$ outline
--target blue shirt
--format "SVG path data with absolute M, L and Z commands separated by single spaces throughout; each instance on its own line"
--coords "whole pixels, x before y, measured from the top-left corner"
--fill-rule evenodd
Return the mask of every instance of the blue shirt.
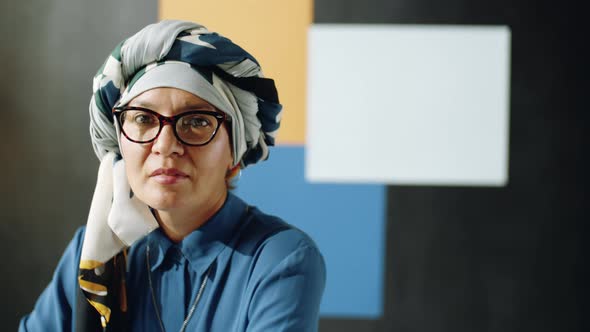
M 155 311 L 147 273 L 151 273 L 153 294 L 166 331 L 179 331 L 209 268 L 208 279 L 201 298 L 187 325 L 187 331 L 317 331 L 320 301 L 325 284 L 325 266 L 322 256 L 314 242 L 303 232 L 275 217 L 264 214 L 254 207 L 250 207 L 230 192 L 224 205 L 209 221 L 176 244 L 169 240 L 159 228 L 130 248 L 128 255 L 127 292 L 131 330 L 145 332 L 162 331 Z M 73 331 L 78 283 L 77 278 L 84 228 L 81 228 L 68 246 L 56 269 L 52 280 L 39 298 L 33 311 L 20 321 L 19 331 Z M 149 265 L 146 259 L 149 245 Z

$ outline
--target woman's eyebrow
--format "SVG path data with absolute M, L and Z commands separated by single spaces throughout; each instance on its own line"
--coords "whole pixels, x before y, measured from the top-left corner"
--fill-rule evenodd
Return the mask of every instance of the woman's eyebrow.
M 215 109 L 215 107 L 208 103 L 204 102 L 203 103 L 189 104 L 181 107 L 179 108 L 185 110 L 198 109 Z
M 178 107 L 178 111 L 202 110 L 204 109 L 209 110 L 215 110 L 216 108 L 212 105 L 205 102 L 200 103 L 190 104 Z M 148 101 L 144 101 L 138 100 L 140 101 L 133 101 L 129 103 L 128 107 L 139 107 L 148 109 L 153 110 L 157 110 L 157 106 L 152 103 Z
M 154 105 L 148 101 L 144 101 L 138 100 L 140 101 L 133 101 L 128 104 L 129 107 L 139 107 L 146 108 L 152 110 L 154 109 L 155 105 Z

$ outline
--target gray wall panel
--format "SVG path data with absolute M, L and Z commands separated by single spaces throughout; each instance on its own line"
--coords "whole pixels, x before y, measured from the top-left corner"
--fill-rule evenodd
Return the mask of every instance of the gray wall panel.
M 126 0 L 89 1 L 55 0 L 51 1 L 3 2 L 0 13 L 1 39 L 0 61 L 3 65 L 0 93 L 3 104 L 0 125 L 1 184 L 0 190 L 0 250 L 4 256 L 0 283 L 2 287 L 0 326 L 7 331 L 15 331 L 20 317 L 31 310 L 37 297 L 48 282 L 62 252 L 76 229 L 85 223 L 94 186 L 98 162 L 92 150 L 88 132 L 88 106 L 93 75 L 109 53 L 119 41 L 157 19 L 157 1 Z

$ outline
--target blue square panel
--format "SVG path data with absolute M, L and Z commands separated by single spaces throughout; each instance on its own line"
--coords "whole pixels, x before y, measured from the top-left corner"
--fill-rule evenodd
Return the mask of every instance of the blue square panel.
M 269 160 L 243 170 L 235 191 L 237 195 L 266 213 L 276 215 L 306 232 L 315 240 L 324 256 L 327 267 L 327 283 L 321 307 L 321 316 L 351 317 L 356 318 L 379 318 L 382 313 L 383 291 L 385 224 L 385 189 L 384 185 L 366 184 L 311 184 L 304 179 L 304 147 L 286 146 L 272 148 Z

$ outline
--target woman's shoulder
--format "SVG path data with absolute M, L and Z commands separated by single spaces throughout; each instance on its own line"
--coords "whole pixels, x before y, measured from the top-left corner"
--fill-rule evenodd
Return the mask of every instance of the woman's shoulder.
M 83 226 L 78 226 L 68 246 L 75 248 L 76 252 L 81 252 L 84 238 L 85 237 L 86 225 L 81 225 Z
M 310 260 L 313 256 L 323 263 L 323 259 L 318 247 L 312 238 L 304 231 L 290 224 L 279 217 L 262 212 L 258 208 L 250 206 L 247 223 L 241 233 L 239 238 L 237 250 L 244 254 L 253 256 L 254 259 L 258 261 L 262 260 L 271 265 L 277 264 L 293 256 L 300 256 Z

